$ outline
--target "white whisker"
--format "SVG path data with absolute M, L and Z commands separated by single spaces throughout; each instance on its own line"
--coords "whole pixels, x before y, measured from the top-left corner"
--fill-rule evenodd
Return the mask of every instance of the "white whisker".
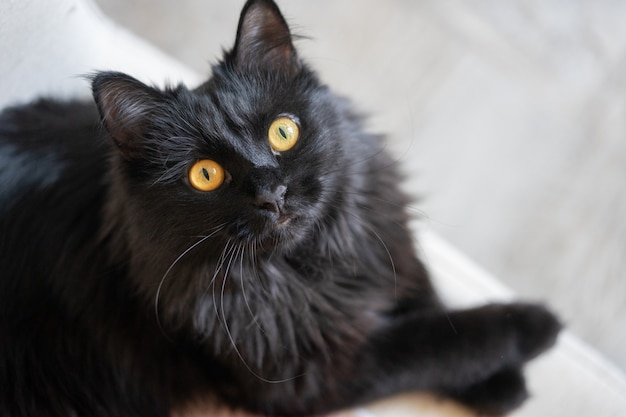
M 394 281 L 394 296 L 397 302 L 398 301 L 397 296 L 397 277 L 395 263 L 391 254 L 386 244 L 379 234 L 370 226 L 366 224 L 362 223 L 362 225 L 368 229 L 380 242 L 386 252 L 388 256 L 393 273 Z
M 215 287 L 213 284 L 213 299 L 218 319 L 221 317 L 220 323 L 221 322 L 228 338 L 234 351 L 241 362 L 251 375 L 263 382 L 270 384 L 278 384 L 291 381 L 303 376 L 303 374 L 292 377 L 279 380 L 273 380 L 265 378 L 260 375 L 253 370 L 241 353 L 231 332 L 228 323 L 224 303 L 224 298 L 226 282 L 234 259 L 239 256 L 243 257 L 244 251 L 243 243 L 233 247 L 225 257 L 230 257 L 224 273 L 224 278 L 222 284 L 220 298 L 220 311 L 217 310 L 217 301 L 215 295 Z
M 253 321 L 261 332 L 264 332 L 264 330 L 258 321 L 255 314 L 253 312 L 247 297 L 245 287 L 245 283 L 243 269 L 243 262 L 244 258 L 243 253 L 240 259 L 240 283 L 242 294 L 243 299 L 249 313 Z M 253 265 L 252 266 L 252 271 L 258 282 L 258 276 L 256 272 L 256 268 L 254 266 L 254 252 L 253 245 L 257 242 L 254 240 L 250 245 L 249 249 L 253 257 L 252 258 Z
M 157 288 L 155 296 L 155 305 L 154 305 L 157 324 L 159 328 L 167 338 L 168 336 L 162 326 L 159 315 L 159 305 L 160 295 L 164 284 L 169 274 L 178 262 L 185 256 L 195 248 L 222 230 L 225 224 L 225 223 L 215 227 L 213 232 L 203 237 L 193 244 L 179 255 L 172 263 L 168 268 L 161 279 Z
M 371 225 L 367 224 L 361 217 L 355 214 L 344 208 L 343 207 L 343 212 L 348 215 L 355 219 L 358 224 L 365 229 L 375 237 L 381 244 L 388 257 L 390 265 L 391 266 L 394 280 L 394 296 L 397 302 L 397 275 L 395 263 L 392 255 L 387 245 L 382 238 Z
M 220 320 L 219 312 L 216 299 L 215 292 L 215 282 L 218 275 L 223 266 L 226 259 L 234 248 L 235 245 L 231 246 L 231 239 L 229 239 L 221 253 L 212 278 L 205 292 L 210 288 L 212 288 L 212 292 L 213 304 L 216 316 Z M 224 280 L 227 278 L 224 276 Z

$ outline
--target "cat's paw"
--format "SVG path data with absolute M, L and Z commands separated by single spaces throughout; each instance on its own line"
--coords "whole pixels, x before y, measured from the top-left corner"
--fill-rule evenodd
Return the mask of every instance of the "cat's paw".
M 504 415 L 521 405 L 528 397 L 524 378 L 520 370 L 515 368 L 508 368 L 498 372 L 486 380 L 471 386 L 461 391 L 450 394 L 454 399 L 476 411 L 479 415 L 496 416 Z
M 504 318 L 509 326 L 513 326 L 515 333 L 515 341 L 519 356 L 524 362 L 534 358 L 554 345 L 562 326 L 557 317 L 542 305 L 534 304 L 517 303 L 507 305 L 504 314 Z

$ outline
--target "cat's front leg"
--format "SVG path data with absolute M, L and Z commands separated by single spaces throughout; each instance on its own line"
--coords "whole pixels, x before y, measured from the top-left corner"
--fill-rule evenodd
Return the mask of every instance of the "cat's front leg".
M 363 390 L 363 394 L 373 397 L 385 396 L 398 392 L 416 390 L 428 390 L 450 396 L 483 413 L 500 414 L 518 406 L 527 396 L 525 386 L 520 369 L 522 365 L 554 344 L 561 326 L 558 320 L 545 307 L 529 304 L 493 304 L 468 310 L 447 312 L 439 311 L 396 318 L 373 335 L 368 345 L 357 358 L 362 380 L 377 381 L 370 387 L 371 391 Z M 345 396 L 359 395 L 355 390 Z
M 525 381 L 521 368 L 511 367 L 497 372 L 485 380 L 473 385 L 459 389 L 450 389 L 442 391 L 441 394 L 452 398 L 464 404 L 477 411 L 482 415 L 502 415 L 522 404 L 528 397 Z
M 329 362 L 318 363 L 314 360 L 308 361 L 308 370 L 295 378 L 271 382 L 248 376 L 245 380 L 253 384 L 230 401 L 258 414 L 278 416 L 300 416 L 321 415 L 364 404 L 402 392 L 430 391 L 450 397 L 462 402 L 483 414 L 503 414 L 518 406 L 527 396 L 521 369 L 524 363 L 533 358 L 554 344 L 561 326 L 558 320 L 546 309 L 538 305 L 522 304 L 493 304 L 477 308 L 458 311 L 437 310 L 390 316 L 386 323 L 371 333 L 359 349 L 353 350 L 348 345 L 336 352 L 329 352 Z
M 359 350 L 330 352 L 330 362 L 323 365 L 311 360 L 309 370 L 298 378 L 278 384 L 261 383 L 262 389 L 246 390 L 249 409 L 265 415 L 284 416 L 301 416 L 320 415 L 364 404 L 402 392 L 429 391 L 448 396 L 462 402 L 483 414 L 500 415 L 518 406 L 527 396 L 525 384 L 521 371 L 522 365 L 554 344 L 561 326 L 558 320 L 545 308 L 530 304 L 491 304 L 479 308 L 457 311 L 439 310 L 390 316 L 386 324 L 374 331 Z

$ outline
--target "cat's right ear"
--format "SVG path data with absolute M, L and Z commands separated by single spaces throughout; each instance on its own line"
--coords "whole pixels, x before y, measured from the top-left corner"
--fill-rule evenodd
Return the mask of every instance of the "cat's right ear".
M 143 146 L 143 139 L 151 119 L 155 117 L 161 97 L 160 91 L 144 84 L 134 78 L 122 73 L 114 72 L 102 72 L 95 75 L 92 79 L 92 92 L 100 114 L 101 119 L 105 127 L 112 137 L 122 154 L 129 159 L 134 159 L 140 156 Z
M 301 67 L 297 54 L 292 42 L 292 36 L 288 25 L 274 1 L 270 0 L 248 0 L 244 6 L 239 21 L 235 45 L 230 57 L 235 62 L 235 67 L 244 70 L 257 70 L 276 71 L 292 75 L 297 74 Z

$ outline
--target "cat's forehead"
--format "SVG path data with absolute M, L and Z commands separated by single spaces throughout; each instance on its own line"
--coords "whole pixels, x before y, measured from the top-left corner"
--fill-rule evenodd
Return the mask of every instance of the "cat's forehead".
M 255 116 L 278 111 L 287 107 L 302 107 L 306 100 L 307 92 L 300 81 L 290 77 L 281 77 L 276 74 L 269 73 L 247 74 L 239 74 L 230 72 L 216 71 L 204 90 L 204 94 L 210 96 L 214 104 L 222 114 L 228 115 L 233 121 L 243 117 L 242 122 Z
M 269 126 L 273 120 L 282 115 L 291 115 L 300 120 L 306 111 L 306 101 L 293 83 L 281 83 L 276 81 L 250 78 L 216 77 L 212 82 L 196 91 L 197 97 L 201 104 L 199 109 L 202 114 L 199 120 L 207 139 L 216 145 L 230 148 L 256 165 L 266 164 L 274 159 L 267 143 L 267 134 Z

